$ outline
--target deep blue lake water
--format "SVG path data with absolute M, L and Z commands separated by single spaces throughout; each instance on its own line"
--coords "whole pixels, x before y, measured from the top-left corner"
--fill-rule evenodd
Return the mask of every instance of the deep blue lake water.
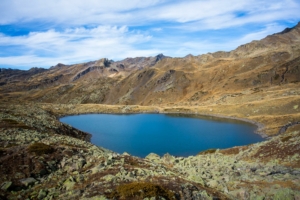
M 128 152 L 130 154 L 135 156 L 144 157 L 152 152 L 161 156 L 167 153 L 177 156 L 186 156 L 195 155 L 201 151 L 213 148 L 226 148 L 254 143 L 265 140 L 259 135 L 254 133 L 256 126 L 248 123 L 235 120 L 191 115 L 175 115 L 153 114 L 82 114 L 84 115 L 69 116 L 61 118 L 60 121 L 81 130 L 92 134 L 91 142 L 96 145 L 112 150 L 118 153 Z

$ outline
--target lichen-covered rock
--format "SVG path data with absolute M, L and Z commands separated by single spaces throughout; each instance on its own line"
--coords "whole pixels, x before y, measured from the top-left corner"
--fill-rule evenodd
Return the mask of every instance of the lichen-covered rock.
M 208 187 L 215 188 L 219 185 L 219 182 L 215 180 L 211 180 L 206 183 L 206 184 Z
M 250 199 L 250 195 L 249 192 L 244 189 L 237 189 L 239 190 L 235 190 L 228 193 L 235 199 L 248 200 Z
M 153 162 L 157 162 L 156 163 L 160 162 L 160 156 L 154 153 L 151 153 L 149 154 L 144 158 L 151 161 Z
M 31 177 L 27 178 L 19 180 L 21 184 L 25 186 L 26 187 L 30 185 L 33 185 L 36 181 L 37 183 L 37 180 Z
M 1 190 L 5 190 L 5 191 L 9 189 L 12 184 L 12 182 L 8 181 L 7 182 L 3 182 L 1 186 Z
M 42 188 L 39 192 L 38 197 L 36 198 L 40 199 L 44 199 L 47 195 L 47 191 L 43 189 Z
M 71 176 L 70 178 L 66 180 L 63 184 L 63 185 L 66 190 L 70 190 L 73 189 L 73 188 L 75 184 L 75 182 L 73 178 Z
M 278 189 L 275 193 L 273 199 L 276 200 L 283 200 L 281 199 L 288 200 L 294 200 L 293 190 L 292 192 L 292 190 L 288 188 L 283 188 L 285 189 Z

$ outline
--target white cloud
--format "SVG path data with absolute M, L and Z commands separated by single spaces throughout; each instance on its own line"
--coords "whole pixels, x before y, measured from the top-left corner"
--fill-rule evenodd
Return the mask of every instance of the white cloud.
M 209 5 L 203 6 L 200 5 L 202 2 L 197 5 L 196 3 L 190 5 L 191 8 L 186 10 L 192 11 L 190 15 L 194 16 L 191 18 L 185 18 L 183 12 L 178 12 L 180 9 L 180 7 L 174 7 L 172 10 L 173 16 L 173 20 L 182 21 L 187 21 L 187 23 L 183 23 L 173 26 L 173 28 L 189 31 L 197 31 L 214 29 L 215 30 L 235 27 L 238 26 L 244 26 L 248 24 L 265 24 L 271 23 L 275 21 L 290 20 L 294 20 L 295 22 L 300 19 L 299 13 L 300 7 L 300 3 L 292 0 L 286 0 L 280 1 L 276 0 L 271 2 L 269 1 L 252 1 L 248 0 L 242 1 L 224 1 L 220 2 L 215 0 L 211 0 Z M 194 10 L 199 9 L 198 13 Z M 203 7 L 203 9 L 199 8 Z
M 33 32 L 26 36 L 10 36 L 0 35 L 0 46 L 8 48 L 13 45 L 15 50 L 22 49 L 22 56 L 12 56 L 0 57 L 0 65 L 13 65 L 27 67 L 39 66 L 40 67 L 48 67 L 57 63 L 60 62 L 68 64 L 98 59 L 105 57 L 112 59 L 119 59 L 131 56 L 142 56 L 156 54 L 155 50 L 140 50 L 135 48 L 135 45 L 149 41 L 152 37 L 128 30 L 125 26 L 121 27 L 111 26 L 101 26 L 90 29 L 82 28 L 68 29 L 62 32 L 51 30 L 44 32 Z M 28 49 L 28 51 L 24 51 L 24 49 Z
M 298 12 L 300 8 L 298 0 L 275 0 L 271 1 L 267 0 L 230 0 L 226 1 L 214 0 L 187 0 L 183 1 L 151 0 L 134 0 L 130 1 L 116 0 L 112 1 L 100 0 L 75 0 L 71 1 L 63 0 L 53 0 L 49 1 L 31 0 L 26 1 L 20 0 L 2 0 L 0 3 L 0 14 L 1 12 L 0 24 L 6 24 L 38 21 L 55 24 L 64 24 L 76 26 L 80 26 L 89 24 L 96 25 L 124 25 L 128 26 L 135 25 L 144 25 L 150 22 L 162 22 L 181 23 L 196 22 L 203 27 L 200 29 L 208 29 L 212 28 L 239 25 L 245 23 L 258 22 L 257 18 L 262 14 L 267 18 L 261 17 L 260 20 L 284 20 L 287 18 L 295 17 L 299 18 Z M 244 17 L 238 16 L 237 13 L 244 13 L 249 16 Z
M 241 45 L 252 41 L 261 39 L 266 36 L 283 30 L 285 27 L 275 23 L 267 24 L 264 29 L 257 30 L 238 37 L 227 37 L 217 42 L 212 38 L 195 38 L 171 36 L 167 35 L 163 37 L 155 38 L 149 35 L 134 31 L 129 31 L 126 26 L 121 27 L 111 26 L 99 26 L 91 29 L 83 28 L 67 29 L 62 32 L 51 30 L 44 32 L 33 32 L 26 36 L 15 36 L 15 37 L 0 35 L 0 46 L 5 47 L 13 44 L 15 50 L 22 49 L 21 55 L 13 56 L 0 57 L 0 66 L 17 66 L 18 68 L 43 67 L 50 67 L 57 63 L 72 64 L 99 59 L 105 57 L 116 60 L 123 59 L 127 57 L 148 56 L 152 56 L 161 53 L 171 56 L 177 56 L 181 57 L 191 53 L 195 55 L 218 51 L 229 51 L 234 49 Z M 146 43 L 145 48 L 138 46 Z M 152 46 L 148 45 L 147 42 L 152 43 Z M 28 52 L 23 50 L 28 48 Z
M 267 24 L 265 28 L 259 30 L 253 31 L 245 35 L 242 35 L 238 37 L 228 37 L 224 38 L 220 41 L 215 41 L 214 38 L 194 38 L 191 40 L 181 40 L 181 41 L 171 38 L 168 40 L 167 38 L 163 38 L 156 42 L 160 44 L 156 48 L 161 49 L 168 55 L 176 56 L 181 57 L 191 53 L 194 55 L 199 55 L 207 53 L 212 53 L 218 51 L 229 51 L 233 50 L 242 44 L 248 43 L 254 40 L 258 40 L 262 39 L 268 35 L 282 31 L 286 27 L 276 24 Z M 170 47 L 172 48 L 165 48 Z
M 247 34 L 236 40 L 235 41 L 234 43 L 235 47 L 242 44 L 248 43 L 254 40 L 260 40 L 264 38 L 269 35 L 283 31 L 286 27 L 280 25 L 273 23 L 275 24 L 267 24 L 265 28 L 261 30 L 250 33 Z
M 207 0 L 202 1 L 186 1 L 171 5 L 163 7 L 158 10 L 156 15 L 153 15 L 157 18 L 180 22 L 182 23 L 187 22 L 206 19 L 207 18 L 223 15 L 225 13 L 229 13 L 241 9 L 247 9 L 249 2 L 245 1 L 233 0 L 229 1 Z
M 98 24 L 106 24 L 105 20 L 116 22 L 118 18 L 123 21 L 119 16 L 127 17 L 123 13 L 129 11 L 153 6 L 161 2 L 161 0 L 133 0 L 129 1 L 117 0 L 112 1 L 102 0 L 74 0 L 70 1 L 66 0 L 53 0 L 49 1 L 31 0 L 26 1 L 20 0 L 1 0 L 0 5 L 0 11 L 1 15 L 0 24 L 6 24 L 20 22 L 28 22 L 38 20 L 48 20 L 57 23 L 64 23 L 82 25 L 87 23 Z

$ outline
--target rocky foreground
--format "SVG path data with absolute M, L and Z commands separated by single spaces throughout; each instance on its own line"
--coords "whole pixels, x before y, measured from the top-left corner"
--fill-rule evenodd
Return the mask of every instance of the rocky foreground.
M 0 104 L 0 199 L 139 199 L 300 199 L 300 130 L 287 126 L 282 133 L 264 142 L 250 145 L 222 150 L 209 150 L 190 157 L 177 157 L 167 154 L 161 157 L 155 154 L 150 154 L 145 158 L 134 157 L 126 153 L 118 154 L 106 149 L 94 145 L 89 142 L 90 135 L 58 122 L 57 117 L 62 115 L 80 112 L 80 108 L 70 106 L 69 112 L 61 105 L 30 104 L 20 105 Z M 141 108 L 135 110 L 130 107 L 113 107 L 98 108 L 98 112 L 114 113 L 119 112 L 161 112 L 159 108 Z

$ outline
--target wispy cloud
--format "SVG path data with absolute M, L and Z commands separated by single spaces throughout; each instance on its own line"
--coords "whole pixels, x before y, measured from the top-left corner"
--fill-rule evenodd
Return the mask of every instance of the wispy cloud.
M 280 31 L 287 26 L 294 25 L 300 20 L 299 12 L 300 4 L 299 0 L 230 0 L 226 1 L 214 0 L 134 0 L 126 2 L 122 0 L 109 1 L 103 0 L 75 0 L 71 1 L 59 0 L 44 1 L 36 0 L 0 0 L 0 67 L 28 68 L 33 66 L 46 67 L 62 62 L 68 64 L 93 60 L 105 57 L 112 59 L 120 59 L 137 56 L 148 56 L 162 53 L 172 56 L 183 56 L 190 53 L 197 55 L 203 53 L 221 50 L 230 50 L 242 44 L 255 39 L 260 39 L 269 34 Z
M 214 25 L 219 28 L 224 22 L 231 23 L 227 26 L 259 21 L 278 20 L 285 20 L 285 18 L 298 17 L 298 12 L 300 7 L 300 3 L 295 0 L 246 0 L 242 1 L 238 0 L 221 1 L 217 0 L 204 0 L 200 1 L 194 0 L 179 1 L 155 0 L 134 0 L 127 2 L 120 0 L 111 1 L 99 0 L 79 0 L 67 1 L 55 0 L 47 1 L 31 0 L 27 1 L 17 0 L 2 0 L 0 3 L 0 11 L 1 13 L 0 24 L 22 23 L 36 21 L 42 21 L 51 22 L 55 24 L 62 24 L 83 26 L 87 24 L 102 25 L 125 25 L 129 26 L 139 24 L 144 24 L 150 22 L 157 22 L 162 21 L 182 23 L 201 21 L 204 28 L 210 28 Z M 244 14 L 244 16 L 239 15 Z
M 270 35 L 277 32 L 281 31 L 286 27 L 275 24 L 267 24 L 266 27 L 260 30 L 243 35 L 240 37 L 227 37 L 229 38 L 223 40 L 223 42 L 218 42 L 206 41 L 203 43 L 198 44 L 198 49 L 190 49 L 196 51 L 201 51 L 202 55 L 204 53 L 211 52 L 211 53 L 216 51 L 216 48 L 223 51 L 229 51 L 233 50 L 239 46 L 239 45 L 244 44 L 257 40 L 263 39 L 266 35 Z M 199 47 L 200 45 L 201 47 L 200 49 Z M 205 51 L 202 50 L 207 50 Z
M 28 67 L 40 66 L 47 67 L 55 64 L 58 62 L 73 63 L 98 59 L 105 57 L 113 59 L 119 59 L 130 56 L 141 56 L 145 54 L 153 54 L 155 50 L 143 50 L 134 48 L 135 45 L 144 43 L 150 40 L 151 36 L 141 34 L 134 31 L 129 31 L 127 27 L 105 26 L 99 26 L 91 29 L 83 28 L 67 29 L 62 32 L 51 30 L 44 32 L 32 32 L 25 36 L 10 36 L 0 35 L 0 45 L 4 49 L 8 49 L 12 48 L 20 55 L 13 56 L 0 57 L 0 64 L 8 66 L 13 65 Z
M 19 22 L 29 22 L 39 20 L 44 20 L 56 23 L 64 23 L 69 24 L 84 25 L 88 23 L 99 24 L 105 24 L 105 20 L 110 20 L 115 21 L 120 16 L 126 17 L 126 15 L 130 15 L 130 11 L 138 9 L 148 8 L 162 2 L 159 0 L 133 0 L 129 1 L 117 0 L 112 1 L 100 0 L 74 0 L 70 1 L 62 0 L 53 0 L 49 1 L 31 0 L 27 1 L 19 0 L 2 0 L 0 3 L 0 11 L 1 13 L 0 24 L 5 24 Z M 107 22 L 111 24 L 111 21 Z
M 191 15 L 185 16 L 182 12 L 178 12 L 181 7 L 173 7 L 169 13 L 173 13 L 169 17 L 180 22 L 185 22 L 174 25 L 174 28 L 183 29 L 187 31 L 215 30 L 219 29 L 232 28 L 239 26 L 245 26 L 249 24 L 267 24 L 279 21 L 292 20 L 296 22 L 299 18 L 300 3 L 290 0 L 276 1 L 251 1 L 247 0 L 243 1 L 237 1 L 233 0 L 231 1 L 212 1 L 207 5 L 203 2 L 192 2 L 188 5 L 189 9 L 183 7 L 183 10 L 193 11 Z M 199 9 L 198 13 L 194 10 Z

